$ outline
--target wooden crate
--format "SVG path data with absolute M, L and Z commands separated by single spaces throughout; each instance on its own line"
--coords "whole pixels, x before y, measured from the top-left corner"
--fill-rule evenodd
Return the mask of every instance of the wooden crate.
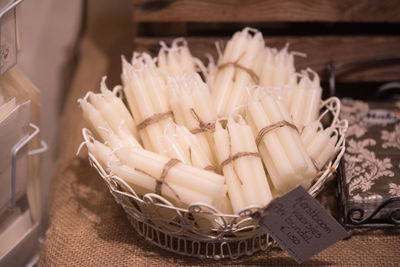
M 325 0 L 316 1 L 306 0 L 291 1 L 287 0 L 250 0 L 246 1 L 236 0 L 223 0 L 219 1 L 209 0 L 133 0 L 133 18 L 136 31 L 134 42 L 134 49 L 140 51 L 145 51 L 156 54 L 159 48 L 160 39 L 168 42 L 176 37 L 183 36 L 187 39 L 193 54 L 203 59 L 206 52 L 216 55 L 215 42 L 225 43 L 235 31 L 247 26 L 254 26 L 263 32 L 266 43 L 270 46 L 282 48 L 286 43 L 290 43 L 290 49 L 306 53 L 308 57 L 295 59 L 298 70 L 309 66 L 315 70 L 326 80 L 325 69 L 327 63 L 333 61 L 338 64 L 372 58 L 391 57 L 400 57 L 400 1 L 360 0 L 339 0 L 335 1 Z M 365 68 L 355 71 L 344 71 L 339 73 L 338 79 L 342 82 L 378 82 L 400 80 L 400 64 L 382 64 L 377 68 Z

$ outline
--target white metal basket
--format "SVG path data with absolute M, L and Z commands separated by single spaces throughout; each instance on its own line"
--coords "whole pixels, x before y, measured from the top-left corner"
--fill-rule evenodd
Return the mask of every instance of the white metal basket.
M 122 178 L 108 174 L 102 167 L 93 155 L 89 153 L 90 164 L 95 168 L 106 183 L 115 200 L 123 207 L 131 224 L 140 235 L 150 242 L 162 248 L 179 254 L 201 258 L 221 259 L 226 258 L 235 259 L 243 255 L 250 255 L 261 250 L 265 251 L 273 246 L 274 242 L 250 215 L 262 209 L 262 207 L 253 206 L 243 210 L 237 215 L 220 214 L 215 207 L 201 203 L 194 203 L 186 209 L 176 207 L 163 197 L 153 193 L 149 193 L 140 198 L 133 189 Z M 326 165 L 321 175 L 308 191 L 314 197 L 323 189 L 325 182 L 336 170 L 345 149 L 345 132 L 347 128 L 347 121 L 339 119 L 340 105 L 339 98 L 332 97 L 321 103 L 321 111 L 328 110 L 327 114 L 330 114 L 330 125 L 337 127 L 339 136 L 336 148 L 336 157 Z

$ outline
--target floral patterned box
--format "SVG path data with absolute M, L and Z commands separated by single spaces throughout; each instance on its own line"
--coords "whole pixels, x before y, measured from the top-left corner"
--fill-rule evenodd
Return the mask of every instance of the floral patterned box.
M 391 101 L 381 102 L 365 102 L 357 100 L 347 99 L 342 99 L 341 118 L 349 120 L 349 127 L 346 136 L 346 152 L 344 156 L 343 191 L 347 211 L 354 209 L 362 209 L 364 213 L 362 220 L 369 216 L 385 201 L 394 197 L 400 197 L 400 102 Z M 381 219 L 389 217 L 393 210 L 400 208 L 400 202 L 395 202 L 388 205 L 377 213 L 374 217 L 376 219 Z

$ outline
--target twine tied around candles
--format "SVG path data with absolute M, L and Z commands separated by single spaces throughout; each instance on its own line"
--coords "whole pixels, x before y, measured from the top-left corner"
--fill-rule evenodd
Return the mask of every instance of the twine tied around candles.
M 238 152 L 232 156 L 232 147 L 231 136 L 228 128 L 227 127 L 229 146 L 229 157 L 221 162 L 221 168 L 222 170 L 224 166 L 231 163 L 236 160 L 242 157 L 253 156 L 260 158 L 261 158 L 260 154 L 257 152 Z M 243 185 L 243 182 L 235 168 L 235 165 L 232 165 L 234 173 L 235 173 L 241 185 Z
M 176 165 L 176 164 L 181 162 L 180 160 L 172 158 L 164 166 L 161 173 L 159 178 L 157 178 L 150 174 L 140 169 L 136 168 L 134 169 L 137 171 L 147 175 L 156 180 L 155 193 L 161 196 L 162 186 L 164 185 L 168 187 L 174 194 L 177 199 L 180 200 L 179 196 L 173 188 L 166 182 L 165 181 L 167 175 L 170 169 Z
M 199 125 L 199 127 L 194 129 L 190 131 L 192 134 L 196 134 L 204 132 L 214 132 L 215 130 L 215 123 L 213 122 L 204 122 L 198 115 L 193 108 L 190 108 L 190 111 L 193 117 L 198 121 Z
M 259 146 L 259 145 L 262 140 L 262 139 L 266 134 L 275 129 L 286 126 L 290 127 L 294 129 L 298 132 L 299 132 L 297 127 L 293 124 L 287 121 L 285 121 L 283 120 L 267 126 L 261 129 L 257 135 L 256 140 L 256 145 Z
M 229 66 L 234 66 L 232 67 L 240 69 L 246 72 L 251 78 L 255 84 L 259 84 L 259 78 L 257 74 L 251 69 L 239 64 L 239 61 L 244 54 L 244 52 L 238 59 L 232 62 L 227 62 L 222 64 L 218 66 L 218 70 L 224 69 L 225 68 Z
M 221 162 L 221 167 L 223 167 L 228 164 L 231 163 L 236 160 L 242 157 L 251 156 L 252 156 L 256 157 L 261 158 L 260 154 L 257 152 L 239 152 L 232 156 L 229 156 L 228 158 Z
M 157 113 L 145 119 L 140 123 L 139 123 L 136 127 L 138 131 L 142 130 L 148 126 L 152 124 L 156 123 L 164 119 L 166 119 L 173 116 L 172 110 L 167 112 L 161 113 Z

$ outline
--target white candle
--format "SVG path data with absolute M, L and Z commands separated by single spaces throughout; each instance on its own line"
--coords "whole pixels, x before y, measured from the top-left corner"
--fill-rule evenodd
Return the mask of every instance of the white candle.
M 307 147 L 314 139 L 317 133 L 318 129 L 322 129 L 322 124 L 318 121 L 314 121 L 303 128 L 303 130 L 301 134 L 301 138 L 303 142 L 303 144 Z
M 136 125 L 134 121 L 134 119 L 121 99 L 108 89 L 105 83 L 106 79 L 105 75 L 102 79 L 100 86 L 100 90 L 105 100 L 113 107 L 124 122 L 124 124 L 128 127 L 130 132 L 132 133 L 135 138 L 138 138 L 138 134 L 136 129 Z
M 316 164 L 319 170 L 320 169 L 321 170 L 327 163 L 330 160 L 335 156 L 335 147 L 339 136 L 335 135 L 331 137 L 323 150 L 315 159 Z
M 277 134 L 279 140 L 289 159 L 291 165 L 296 173 L 300 173 L 304 172 L 307 168 L 307 164 L 301 153 L 301 149 L 296 142 L 294 138 L 295 135 L 298 134 L 293 128 L 287 127 L 280 127 L 274 130 Z M 282 121 L 286 121 L 291 123 L 291 120 L 287 121 L 282 115 L 276 102 L 272 95 L 266 94 L 261 100 L 264 110 L 268 117 L 271 121 L 269 122 L 272 124 Z
M 197 176 L 180 168 L 184 165 L 188 168 L 196 168 L 192 166 L 179 163 L 169 170 L 167 177 L 167 181 L 186 187 L 204 194 L 217 195 L 225 179 L 220 175 L 197 168 L 197 170 L 201 175 Z M 155 157 L 151 158 L 143 155 L 142 150 L 120 149 L 115 152 L 121 162 L 131 167 L 143 170 L 155 177 L 159 177 L 165 165 L 169 160 L 168 158 L 164 158 L 163 162 L 160 163 Z M 214 180 L 212 181 L 202 178 L 211 175 L 213 176 Z
M 254 183 L 260 198 L 259 201 L 260 201 L 259 205 L 266 205 L 272 198 L 271 191 L 262 163 L 261 159 L 257 157 L 252 157 L 250 161 L 249 169 L 253 171 Z M 246 151 L 257 153 L 258 151 L 257 146 L 255 142 L 251 128 L 249 125 L 244 124 L 244 121 L 240 121 L 242 132 L 243 141 Z
M 99 160 L 99 161 L 103 167 L 104 168 L 108 168 L 108 165 L 110 161 L 117 160 L 117 158 L 113 154 L 111 149 L 107 146 L 94 139 L 90 138 L 86 139 L 86 144 L 90 153 L 95 156 L 95 158 Z M 85 131 L 85 129 L 82 130 Z
M 140 55 L 134 54 L 132 61 L 132 65 L 123 60 L 123 76 L 124 90 L 128 92 L 125 94 L 131 94 L 134 101 L 138 106 L 136 110 L 140 115 L 137 117 L 141 117 L 142 121 L 136 121 L 137 125 L 141 124 L 156 115 L 161 113 L 156 110 L 164 110 L 168 106 L 166 96 L 163 96 L 162 82 L 156 78 L 153 82 L 151 78 L 158 75 L 151 72 L 156 72 L 153 60 L 149 55 L 145 54 Z M 162 141 L 162 129 L 166 126 L 167 118 L 154 122 L 148 122 L 142 129 L 138 129 L 140 134 L 141 131 L 146 131 L 147 133 L 144 138 L 144 147 L 158 153 L 166 154 L 166 150 Z M 157 93 L 161 94 L 155 98 L 155 97 Z M 145 143 L 149 143 L 151 144 L 148 148 L 148 144 Z M 162 114 L 167 114 L 163 112 Z
M 177 135 L 176 130 L 176 126 L 169 124 L 164 131 L 163 140 L 164 141 L 167 152 L 167 156 L 178 159 L 184 163 L 193 165 L 191 159 L 188 154 L 186 150 L 187 150 L 186 147 L 182 147 L 179 141 L 180 136 Z
M 293 123 L 300 129 L 305 125 L 302 125 L 302 115 L 304 111 L 305 106 L 308 105 L 308 101 L 306 93 L 306 88 L 309 84 L 308 85 L 309 81 L 307 77 L 302 77 L 298 85 L 293 94 L 293 100 L 290 107 L 289 106 L 290 115 L 291 113 L 293 119 Z
M 270 93 L 266 93 L 263 88 L 257 88 L 250 96 L 247 109 L 247 115 L 246 119 L 252 127 L 255 134 L 258 139 L 259 132 L 278 123 L 279 127 L 272 129 L 263 135 L 259 145 L 259 150 L 272 182 L 275 190 L 280 194 L 284 193 L 298 185 L 308 186 L 310 179 L 315 178 L 316 170 L 300 139 L 299 133 L 290 126 L 290 116 L 286 110 L 284 104 L 275 99 Z
M 304 115 L 302 124 L 307 125 L 318 118 L 319 110 L 320 103 L 322 94 L 322 89 L 320 85 L 320 80 L 318 76 L 314 71 L 314 78 L 310 86 L 307 91 L 308 98 L 309 100 L 308 104 L 309 103 L 308 107 L 304 110 Z
M 165 43 L 161 43 L 161 48 L 158 55 L 158 67 L 164 75 L 164 79 L 167 80 L 169 75 L 181 75 L 185 73 L 190 74 L 196 72 L 196 67 L 203 68 L 205 67 L 197 65 L 202 65 L 201 61 L 191 55 L 190 51 L 188 48 L 187 41 L 182 38 L 178 38 L 173 41 L 171 47 L 168 47 Z
M 261 141 L 261 145 L 265 147 L 275 157 L 271 157 L 272 161 L 267 160 L 263 158 L 263 162 L 267 165 L 267 171 L 268 169 L 268 165 L 274 164 L 280 176 L 278 177 L 271 177 L 273 181 L 274 185 L 280 180 L 279 177 L 291 177 L 290 176 L 295 172 L 285 151 L 281 146 L 279 139 L 274 131 L 271 131 L 263 137 Z M 248 107 L 248 113 L 247 120 L 253 122 L 254 127 L 253 132 L 257 135 L 260 130 L 266 126 L 271 125 L 271 122 L 267 116 L 260 102 L 255 100 L 249 100 Z
M 179 140 L 183 141 L 185 146 L 186 147 L 190 157 L 192 165 L 202 168 L 214 168 L 214 165 L 209 158 L 207 154 L 207 151 L 204 146 L 201 145 L 198 138 L 195 135 L 191 134 L 189 130 L 184 126 L 181 126 L 176 128 L 178 136 L 179 136 Z
M 299 132 L 292 128 L 291 129 L 292 137 L 298 151 L 301 156 L 304 160 L 307 166 L 306 170 L 303 174 L 304 179 L 307 180 L 311 181 L 315 176 L 317 171 L 309 155 L 308 154 L 299 134 Z M 275 103 L 277 106 L 277 108 L 282 116 L 284 121 L 286 121 L 292 123 L 291 118 L 291 117 L 281 98 L 277 97 Z M 308 185 L 307 187 L 304 188 L 308 188 Z
M 236 71 L 234 87 L 230 96 L 227 101 L 226 113 L 230 112 L 239 106 L 247 103 L 247 96 L 246 87 L 259 82 L 252 79 L 254 79 L 247 71 L 240 69 L 236 69 Z M 251 69 L 256 75 L 254 66 L 257 59 L 258 55 L 261 54 L 264 47 L 264 40 L 262 34 L 258 31 L 248 42 L 248 46 L 243 55 L 237 63 L 248 69 Z
M 325 146 L 328 142 L 331 134 L 332 134 L 333 130 L 332 128 L 328 128 L 324 130 L 319 132 L 316 136 L 312 142 L 307 148 L 308 153 L 313 156 L 320 154 Z
M 300 129 L 312 122 L 318 118 L 319 110 L 319 106 L 321 99 L 322 93 L 322 89 L 320 86 L 320 81 L 318 76 L 315 72 L 310 69 L 306 69 L 308 70 L 302 72 L 300 81 L 297 86 L 293 89 L 293 96 L 289 106 L 289 111 L 293 118 L 294 124 Z M 312 73 L 314 77 L 312 81 L 309 77 L 308 73 Z
M 307 146 L 307 151 L 311 158 L 313 158 L 319 170 L 326 164 L 326 162 L 334 156 L 336 141 L 337 143 L 337 133 L 332 136 L 333 133 L 335 133 L 335 129 L 333 127 L 329 127 L 324 130 L 319 130 L 321 131 L 316 132 L 315 136 L 311 142 Z
M 229 198 L 231 202 L 232 208 L 234 213 L 237 214 L 246 206 L 246 204 L 243 197 L 243 193 L 241 188 L 239 179 L 236 174 L 233 168 L 233 164 L 225 164 L 222 168 L 228 189 Z M 218 144 L 217 153 L 218 160 L 220 164 L 230 156 L 229 138 L 227 130 L 223 129 L 220 123 L 216 121 L 216 130 L 213 135 L 216 143 Z
M 98 94 L 91 93 L 88 98 L 95 107 L 100 112 L 102 116 L 108 123 L 111 127 L 111 128 L 115 133 L 124 132 L 125 134 L 134 135 L 134 133 L 130 131 L 128 125 L 120 114 L 116 111 L 119 111 L 111 105 L 111 104 L 106 101 L 102 95 Z
M 256 57 L 263 47 L 264 43 L 261 33 L 249 28 L 245 28 L 243 31 L 235 33 L 230 42 L 224 56 L 219 62 L 219 66 L 224 66 L 223 68 L 218 70 L 215 80 L 215 84 L 212 86 L 213 98 L 218 116 L 224 116 L 229 114 L 232 110 L 246 101 L 245 87 L 254 78 L 249 71 L 246 71 L 242 68 L 246 68 L 255 73 L 254 66 L 256 62 Z M 248 32 L 254 32 L 253 38 Z M 235 66 L 235 64 L 241 65 L 241 67 Z
M 201 170 L 203 169 L 193 167 L 186 164 L 181 164 L 180 167 L 183 170 L 195 176 L 201 176 L 202 178 L 207 180 L 218 184 L 222 181 L 219 180 L 219 175 L 215 176 L 215 173 L 207 171 Z M 166 158 L 165 156 L 149 151 L 142 149 L 144 150 L 140 150 L 141 156 L 142 156 L 151 160 L 155 160 L 161 164 L 165 162 Z
M 295 66 L 294 55 L 302 56 L 306 55 L 296 52 L 288 52 L 288 44 L 279 51 L 275 48 L 271 48 L 267 47 L 264 51 L 265 60 L 262 69 L 260 76 L 260 85 L 267 88 L 270 87 L 277 87 L 281 88 L 289 82 L 290 78 L 295 72 Z
M 86 99 L 79 99 L 78 101 L 81 107 L 83 112 L 83 116 L 88 123 L 90 124 L 90 128 L 99 136 L 100 136 L 103 141 L 107 141 L 108 135 L 107 131 L 112 132 L 110 125 L 105 121 L 101 114 L 92 104 L 88 103 Z
M 170 101 L 176 122 L 187 127 L 192 133 L 194 133 L 198 141 L 205 152 L 209 161 L 214 165 L 216 165 L 216 161 L 214 156 L 212 143 L 209 142 L 209 137 L 208 132 L 213 130 L 212 127 L 216 117 L 214 109 L 210 108 L 211 98 L 206 84 L 202 82 L 200 77 L 197 73 L 189 75 L 170 77 L 169 83 L 170 95 Z
M 273 77 L 274 59 L 275 55 L 277 52 L 277 50 L 269 47 L 265 47 L 262 54 L 264 64 L 262 65 L 260 79 L 260 85 L 264 87 L 269 87 L 273 85 Z
M 248 156 L 244 156 L 246 157 L 241 157 L 233 161 L 232 163 L 237 176 L 241 180 L 242 184 L 241 184 L 246 205 L 254 204 L 255 205 L 259 204 L 259 197 L 257 191 L 256 185 L 253 180 L 254 180 L 253 174 L 251 172 L 249 173 L 250 160 Z M 228 120 L 227 128 L 230 142 L 231 151 L 230 158 L 240 152 L 249 152 L 244 150 L 245 149 L 243 140 L 243 136 L 241 136 L 241 130 L 237 124 L 233 120 L 231 116 Z
M 130 184 L 136 192 L 142 195 L 147 193 L 151 193 L 155 191 L 156 185 L 156 180 L 142 172 L 138 171 L 131 167 L 126 165 L 120 165 L 113 163 L 110 167 L 112 173 L 123 179 Z M 168 186 L 162 185 L 161 194 L 167 198 L 171 200 L 179 206 L 185 208 L 193 203 L 199 202 L 207 204 L 212 204 L 214 196 L 210 195 L 206 195 L 179 185 L 172 182 L 168 181 Z

